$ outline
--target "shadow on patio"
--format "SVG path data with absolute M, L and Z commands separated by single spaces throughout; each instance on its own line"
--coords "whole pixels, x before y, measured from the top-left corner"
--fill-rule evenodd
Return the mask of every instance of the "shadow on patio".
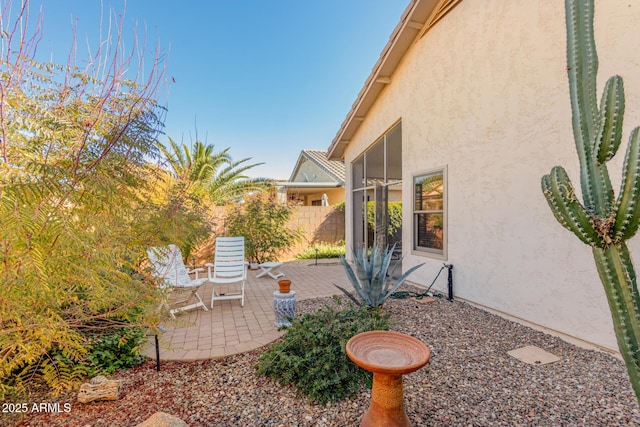
M 162 361 L 175 360 L 196 360 L 216 358 L 249 351 L 272 342 L 283 335 L 284 331 L 278 331 L 274 324 L 275 318 L 272 302 L 274 293 L 278 288 L 277 281 L 266 275 L 260 278 L 255 278 L 259 271 L 249 270 L 245 291 L 245 305 L 241 308 L 239 300 L 230 300 L 216 301 L 212 311 L 209 307 L 212 289 L 212 284 L 205 284 L 199 293 L 210 310 L 206 312 L 200 309 L 177 315 L 175 320 L 167 318 L 161 325 L 167 331 L 160 336 L 160 357 Z M 280 269 L 291 282 L 291 290 L 296 292 L 296 301 L 333 295 L 341 293 L 332 283 L 350 288 L 343 267 L 337 259 L 318 260 L 317 266 L 314 260 L 292 261 L 285 263 Z M 150 339 L 141 353 L 155 360 L 154 340 Z

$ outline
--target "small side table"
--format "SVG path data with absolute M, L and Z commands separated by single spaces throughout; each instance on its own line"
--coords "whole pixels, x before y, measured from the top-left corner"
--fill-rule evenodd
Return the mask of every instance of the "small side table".
M 281 262 L 266 262 L 258 265 L 261 271 L 255 278 L 259 278 L 265 275 L 268 275 L 274 279 L 278 279 L 280 277 L 284 276 L 285 274 L 276 270 L 284 264 Z
M 273 294 L 274 297 L 273 302 L 275 317 L 275 327 L 290 327 L 291 325 L 290 319 L 293 319 L 295 315 L 295 308 L 296 302 L 295 295 L 295 291 L 291 291 L 287 293 L 282 293 L 276 290 Z

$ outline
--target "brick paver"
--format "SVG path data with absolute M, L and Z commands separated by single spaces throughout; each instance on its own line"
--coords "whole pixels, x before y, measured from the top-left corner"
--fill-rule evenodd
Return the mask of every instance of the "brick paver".
M 284 332 L 275 327 L 275 316 L 272 305 L 273 293 L 278 288 L 277 281 L 267 276 L 256 278 L 259 271 L 249 270 L 245 291 L 245 307 L 240 307 L 240 300 L 230 300 L 216 301 L 214 307 L 206 312 L 199 309 L 177 315 L 175 320 L 167 319 L 161 326 L 167 330 L 160 338 L 160 360 L 196 360 L 216 358 L 249 351 L 263 346 L 278 339 Z M 292 282 L 291 289 L 296 292 L 296 301 L 307 299 L 330 296 L 341 293 L 334 285 L 334 283 L 350 289 L 343 267 L 338 260 L 320 260 L 316 266 L 313 260 L 287 262 L 280 269 Z M 199 293 L 209 308 L 212 289 L 212 284 L 205 284 Z M 141 353 L 155 359 L 154 340 L 150 340 Z

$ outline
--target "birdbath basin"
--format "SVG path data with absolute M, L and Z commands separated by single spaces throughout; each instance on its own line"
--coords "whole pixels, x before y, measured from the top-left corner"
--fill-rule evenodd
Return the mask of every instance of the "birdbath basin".
M 416 371 L 426 365 L 430 358 L 430 352 L 427 346 L 418 339 L 401 333 L 390 331 L 371 331 L 356 335 L 347 342 L 346 351 L 349 358 L 360 367 L 373 373 L 373 387 L 370 407 L 361 420 L 361 427 L 388 426 L 408 426 L 412 425 L 404 409 L 402 379 L 402 375 Z

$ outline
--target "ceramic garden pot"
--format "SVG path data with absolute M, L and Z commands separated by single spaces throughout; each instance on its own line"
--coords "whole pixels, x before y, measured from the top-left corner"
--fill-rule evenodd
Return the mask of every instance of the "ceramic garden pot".
M 291 281 L 288 279 L 280 279 L 279 281 L 278 279 L 279 292 L 285 294 L 290 292 Z

